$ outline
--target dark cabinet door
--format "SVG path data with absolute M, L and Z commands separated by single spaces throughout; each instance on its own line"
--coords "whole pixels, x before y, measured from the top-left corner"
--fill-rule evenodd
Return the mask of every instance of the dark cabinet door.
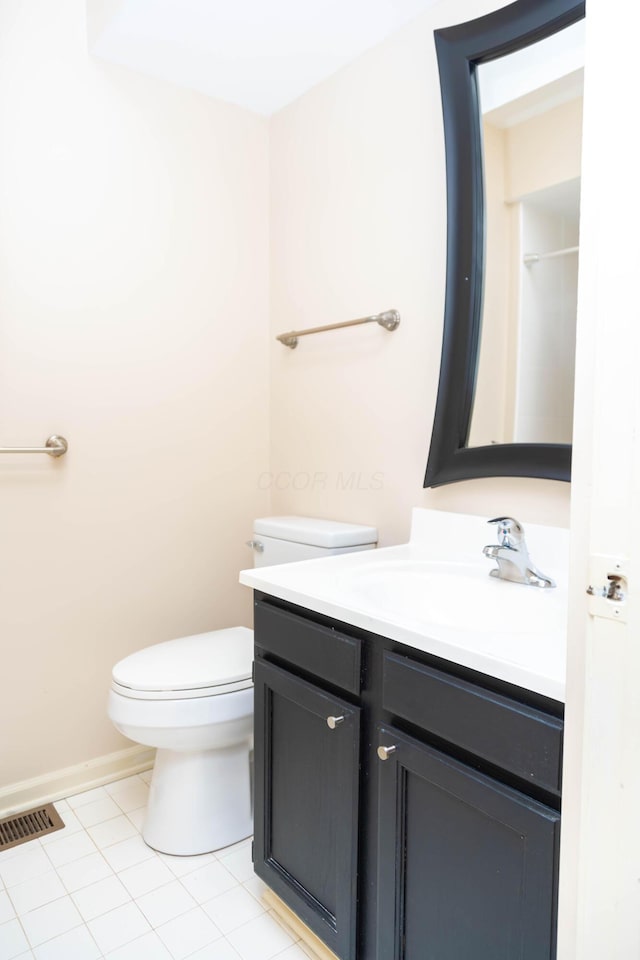
M 555 956 L 557 854 L 560 816 L 557 812 L 409 737 L 390 727 L 379 727 L 379 746 L 393 748 L 379 763 L 378 912 L 378 960 L 548 960 Z
M 356 929 L 359 748 L 359 709 L 309 683 L 261 659 L 255 662 L 255 816 L 254 861 L 255 871 L 337 955 L 346 960 L 356 960 Z

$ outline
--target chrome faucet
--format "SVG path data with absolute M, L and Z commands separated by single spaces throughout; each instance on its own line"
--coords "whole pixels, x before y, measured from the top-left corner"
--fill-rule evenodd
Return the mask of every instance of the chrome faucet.
M 546 588 L 556 586 L 554 580 L 540 572 L 531 561 L 526 544 L 524 534 L 524 529 L 518 521 L 509 517 L 498 517 L 487 522 L 497 526 L 498 544 L 485 546 L 482 551 L 485 556 L 496 560 L 498 566 L 490 571 L 491 576 L 514 582 Z

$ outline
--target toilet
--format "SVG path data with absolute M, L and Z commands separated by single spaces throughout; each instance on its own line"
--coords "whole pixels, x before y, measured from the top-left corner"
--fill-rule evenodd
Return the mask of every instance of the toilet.
M 253 631 L 244 627 L 232 627 L 167 641 L 144 648 L 114 665 L 107 713 L 117 729 L 131 740 L 157 749 L 142 836 L 148 845 L 159 852 L 183 856 L 203 854 L 227 846 L 253 834 L 250 754 L 253 728 Z M 378 533 L 373 527 L 305 517 L 286 516 L 256 519 L 252 541 L 247 541 L 254 551 L 254 566 L 265 566 L 375 548 Z

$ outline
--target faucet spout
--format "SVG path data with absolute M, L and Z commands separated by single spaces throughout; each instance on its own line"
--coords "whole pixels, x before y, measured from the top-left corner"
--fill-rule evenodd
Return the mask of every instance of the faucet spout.
M 515 519 L 507 517 L 501 517 L 487 522 L 497 525 L 499 543 L 486 546 L 482 549 L 484 556 L 497 562 L 497 567 L 490 571 L 491 576 L 510 581 L 545 588 L 556 587 L 553 579 L 541 573 L 533 563 L 529 555 L 524 535 L 524 529 Z

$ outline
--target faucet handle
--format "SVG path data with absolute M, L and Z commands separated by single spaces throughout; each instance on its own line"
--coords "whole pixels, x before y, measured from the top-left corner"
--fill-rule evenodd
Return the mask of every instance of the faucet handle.
M 488 521 L 489 524 L 493 524 L 497 526 L 497 534 L 502 546 L 513 547 L 524 541 L 524 529 L 520 523 L 515 519 L 510 517 L 499 517 Z

